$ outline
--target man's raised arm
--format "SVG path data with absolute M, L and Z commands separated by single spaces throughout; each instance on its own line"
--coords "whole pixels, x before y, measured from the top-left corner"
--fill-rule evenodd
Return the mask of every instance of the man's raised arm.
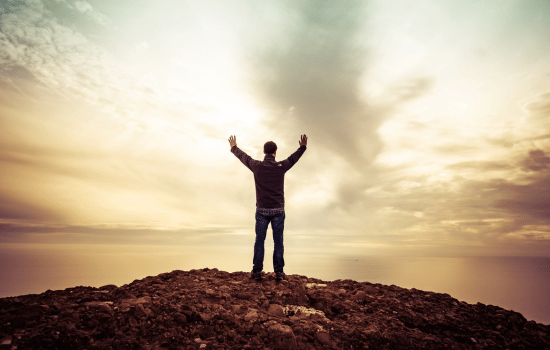
M 298 161 L 305 151 L 307 147 L 307 137 L 304 133 L 301 137 L 299 141 L 300 148 L 285 160 L 282 163 L 284 170 L 287 171 Z
M 251 167 L 254 160 L 244 152 L 237 147 L 236 138 L 233 134 L 228 140 L 231 148 L 231 152 L 248 168 L 252 171 Z

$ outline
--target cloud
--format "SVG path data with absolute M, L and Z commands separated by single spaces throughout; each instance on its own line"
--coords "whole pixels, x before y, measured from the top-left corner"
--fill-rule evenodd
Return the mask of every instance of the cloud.
M 317 145 L 326 151 L 346 158 L 354 163 L 370 162 L 382 146 L 375 131 L 383 119 L 374 112 L 360 96 L 360 79 L 363 73 L 366 54 L 357 37 L 362 24 L 364 10 L 358 1 L 342 3 L 335 1 L 305 1 L 292 4 L 286 11 L 292 13 L 295 26 L 260 57 L 259 74 L 265 78 L 261 83 L 265 93 L 266 104 L 274 108 L 273 116 L 269 121 L 269 126 L 281 134 L 287 133 L 290 125 L 301 131 L 308 133 L 312 139 L 320 141 Z
M 54 210 L 45 203 L 38 204 L 36 201 L 30 201 L 23 199 L 16 195 L 10 193 L 4 189 L 0 189 L 0 223 L 10 220 L 30 222 L 53 222 L 62 220 L 62 215 Z
M 502 133 L 481 133 L 463 138 L 453 135 L 454 127 L 449 127 L 438 130 L 438 124 L 433 122 L 429 124 L 404 121 L 401 127 L 407 133 L 401 133 L 397 122 L 389 130 L 398 131 L 395 144 L 389 146 L 394 157 L 402 157 L 405 161 L 381 163 L 373 186 L 361 194 L 349 190 L 348 197 L 359 196 L 372 210 L 362 210 L 363 219 L 357 227 L 364 226 L 363 240 L 371 241 L 390 242 L 399 249 L 410 245 L 411 249 L 431 254 L 439 250 L 449 254 L 542 254 L 550 248 L 550 196 L 550 140 L 547 136 L 550 132 L 549 94 L 543 93 L 530 100 L 524 109 L 525 115 L 516 117 L 517 123 L 513 133 L 508 130 Z M 380 240 L 378 233 L 389 235 Z M 417 140 L 416 144 L 408 140 Z
M 166 89 L 160 94 L 159 81 L 155 77 L 135 75 L 124 68 L 117 61 L 106 49 L 88 39 L 69 25 L 63 25 L 47 8 L 35 6 L 20 6 L 2 15 L 0 22 L 0 69 L 7 70 L 18 69 L 31 77 L 49 91 L 69 101 L 79 100 L 109 112 L 113 118 L 138 121 L 143 124 L 145 119 L 150 120 L 149 115 L 152 111 L 158 111 L 159 106 L 165 106 L 170 110 L 182 111 L 182 100 L 187 100 L 181 91 Z M 178 119 L 185 114 L 170 112 L 165 117 L 176 114 Z M 82 3 L 81 8 L 87 11 L 89 7 Z M 138 47 L 144 49 L 146 44 L 142 43 Z
M 529 151 L 529 156 L 523 160 L 522 164 L 524 170 L 529 171 L 541 171 L 549 168 L 550 163 L 550 159 L 543 150 L 538 149 L 536 150 Z
M 85 1 L 75 1 L 74 3 L 75 9 L 82 13 L 89 12 L 91 12 L 93 9 L 91 5 Z
M 74 8 L 79 12 L 86 15 L 92 19 L 97 23 L 105 26 L 111 24 L 109 18 L 103 14 L 95 10 L 92 5 L 85 1 L 81 0 L 74 1 Z M 68 3 L 67 6 L 71 7 Z
M 43 84 L 65 95 L 81 97 L 90 101 L 96 96 L 90 91 L 89 85 L 99 81 L 105 88 L 107 94 L 114 93 L 113 88 L 121 85 L 116 82 L 117 70 L 111 62 L 109 54 L 98 46 L 91 43 L 82 35 L 60 24 L 47 10 L 31 7 L 21 6 L 17 11 L 3 15 L 0 21 L 2 32 L 0 39 L 0 56 L 10 64 L 22 67 L 29 71 Z M 93 79 L 87 80 L 79 79 L 81 73 Z
M 319 249 L 344 251 L 368 249 L 440 251 L 495 250 L 513 239 L 545 243 L 548 171 L 550 167 L 550 93 L 544 93 L 524 105 L 525 118 L 510 115 L 488 119 L 460 107 L 483 97 L 469 87 L 484 82 L 466 77 L 465 94 L 457 73 L 446 82 L 438 70 L 450 72 L 457 68 L 447 58 L 465 49 L 455 42 L 434 70 L 413 70 L 418 61 L 407 65 L 407 46 L 396 55 L 394 41 L 383 35 L 369 41 L 372 12 L 365 9 L 363 2 L 309 1 L 257 4 L 238 11 L 231 5 L 211 15 L 208 4 L 195 7 L 187 21 L 180 17 L 167 24 L 160 15 L 173 6 L 136 9 L 130 25 L 121 21 L 122 30 L 107 38 L 113 28 L 98 26 L 88 19 L 97 11 L 89 2 L 55 0 L 62 13 L 53 11 L 53 0 L 35 1 L 4 11 L 0 20 L 0 124 L 0 175 L 3 185 L 0 195 L 0 221 L 30 224 L 23 229 L 8 227 L 16 233 L 32 233 L 35 221 L 56 221 L 36 232 L 57 233 L 59 225 L 93 225 L 103 221 L 126 226 L 147 225 L 167 229 L 216 224 L 215 232 L 231 226 L 250 229 L 250 212 L 254 202 L 253 176 L 227 151 L 227 129 L 236 128 L 254 142 L 265 135 L 278 142 L 282 154 L 295 149 L 300 132 L 310 135 L 308 151 L 287 177 L 288 231 Z M 254 89 L 250 93 L 260 101 L 260 109 L 248 105 L 250 97 L 234 100 L 243 84 L 241 65 L 253 68 Z M 444 53 L 448 34 L 443 29 L 432 50 Z M 385 49 L 390 52 L 384 69 L 377 69 L 375 56 Z M 401 33 L 411 28 L 381 16 L 391 29 Z M 426 66 L 435 63 L 430 50 L 416 58 Z M 223 96 L 225 75 L 235 90 Z M 248 61 L 240 62 L 230 55 L 246 51 Z M 171 31 L 182 29 L 177 38 L 165 35 L 163 24 Z M 116 58 L 101 43 L 117 44 Z M 161 82 L 154 71 L 169 76 L 173 84 Z M 464 71 L 485 66 L 464 62 Z M 112 15 L 127 7 L 106 7 Z M 165 57 L 178 56 L 178 66 Z M 145 56 L 135 52 L 152 47 Z M 372 95 L 363 90 L 373 84 Z M 220 89 L 220 100 L 211 90 Z M 256 21 L 241 21 L 255 15 Z M 188 233 L 200 237 L 199 230 Z
M 349 213 L 370 209 L 371 205 L 365 191 L 377 181 L 379 171 L 373 163 L 384 147 L 378 131 L 383 123 L 394 116 L 402 105 L 427 93 L 434 86 L 429 76 L 400 77 L 388 88 L 383 98 L 371 99 L 362 88 L 371 67 L 369 49 L 364 38 L 370 17 L 364 2 L 358 1 L 302 1 L 289 3 L 281 12 L 286 14 L 287 29 L 264 45 L 254 61 L 255 72 L 260 78 L 261 103 L 269 110 L 265 123 L 269 131 L 286 140 L 292 131 L 307 134 L 310 138 L 310 144 L 301 169 L 306 177 L 319 179 L 318 187 L 329 181 L 331 185 L 323 211 L 316 214 L 321 217 L 330 217 L 336 207 Z
M 518 162 L 518 167 L 524 172 L 516 181 L 504 183 L 500 186 L 500 195 L 496 202 L 496 206 L 505 210 L 513 216 L 515 220 L 525 225 L 538 224 L 550 225 L 550 196 L 547 195 L 550 191 L 550 140 L 547 136 L 550 132 L 550 93 L 546 92 L 538 95 L 524 107 L 527 114 L 525 129 L 534 131 L 543 136 L 534 140 L 531 136 L 524 132 L 519 133 L 527 139 L 518 139 L 516 143 L 521 147 L 528 147 L 539 146 L 535 149 L 527 149 Z

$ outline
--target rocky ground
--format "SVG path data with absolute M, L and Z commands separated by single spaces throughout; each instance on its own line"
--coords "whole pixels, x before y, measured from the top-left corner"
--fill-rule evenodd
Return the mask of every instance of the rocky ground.
M 175 271 L 145 278 L 120 287 L 109 285 L 100 288 L 82 287 L 0 299 L 0 349 L 446 349 L 550 349 L 550 326 L 528 321 L 520 314 L 496 306 L 461 302 L 448 295 L 350 280 L 323 281 L 298 275 L 290 275 L 287 279 L 277 283 L 271 273 L 261 282 L 252 281 L 248 272 L 231 273 L 207 268 L 202 270 Z

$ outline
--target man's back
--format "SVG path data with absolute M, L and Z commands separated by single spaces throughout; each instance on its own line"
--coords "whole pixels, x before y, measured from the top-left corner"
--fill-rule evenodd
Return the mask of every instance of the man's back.
M 267 153 L 263 161 L 254 160 L 236 146 L 232 146 L 231 150 L 237 158 L 254 173 L 255 184 L 256 188 L 256 204 L 258 208 L 284 208 L 284 175 L 300 158 L 307 148 L 303 144 L 298 150 L 285 160 L 280 162 L 276 162 L 275 157 Z

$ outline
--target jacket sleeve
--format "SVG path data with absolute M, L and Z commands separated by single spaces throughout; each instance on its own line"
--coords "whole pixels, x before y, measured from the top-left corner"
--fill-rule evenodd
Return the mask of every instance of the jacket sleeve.
M 285 160 L 281 162 L 282 165 L 284 170 L 287 171 L 296 163 L 298 162 L 298 161 L 305 151 L 307 147 L 305 146 L 300 146 L 300 148 Z
M 244 152 L 241 150 L 236 146 L 235 146 L 231 148 L 231 152 L 248 168 L 252 171 L 253 171 L 252 167 L 256 161 L 249 156 Z

